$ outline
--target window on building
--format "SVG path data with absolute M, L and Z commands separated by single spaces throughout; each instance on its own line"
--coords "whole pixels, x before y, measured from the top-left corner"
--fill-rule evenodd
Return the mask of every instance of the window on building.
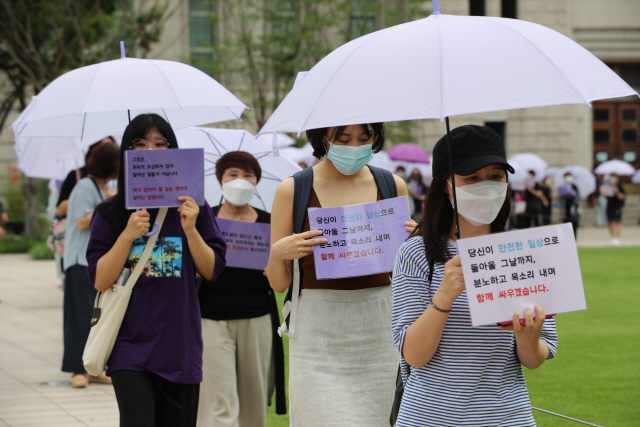
M 217 0 L 189 0 L 189 22 L 190 52 L 191 62 L 193 66 L 210 75 L 214 76 L 214 47 L 217 41 L 217 29 L 216 20 Z
M 594 142 L 597 143 L 609 143 L 609 131 L 607 130 L 595 130 L 594 133 Z
M 376 11 L 377 7 L 377 0 L 352 0 L 351 4 L 352 8 L 350 16 L 350 27 L 349 34 L 351 40 L 373 32 L 377 30 L 377 15 Z
M 636 143 L 638 140 L 637 130 L 633 129 L 623 129 L 621 133 L 621 138 L 624 143 Z
M 499 135 L 502 140 L 506 148 L 506 136 L 505 134 L 506 122 L 502 121 L 497 121 L 495 122 L 485 122 L 485 126 L 486 126 L 493 130 Z
M 623 160 L 629 163 L 635 163 L 638 159 L 638 155 L 637 151 L 631 150 L 629 151 L 625 151 L 623 154 Z
M 594 121 L 599 122 L 608 122 L 609 120 L 609 110 L 607 109 L 594 109 Z
M 609 152 L 605 151 L 597 151 L 599 152 L 595 152 L 595 160 L 599 163 L 601 163 L 609 160 Z
M 616 63 L 612 64 L 608 64 L 610 68 L 616 72 L 624 81 L 632 87 L 636 89 L 640 88 L 640 63 L 622 63 L 624 64 Z
M 637 109 L 635 108 L 623 108 L 621 111 L 621 120 L 625 122 L 633 122 L 637 121 Z
M 517 0 L 501 0 L 501 16 L 505 18 L 508 18 L 517 19 Z
M 469 0 L 469 15 L 472 16 L 485 16 L 486 12 L 485 11 L 485 0 Z

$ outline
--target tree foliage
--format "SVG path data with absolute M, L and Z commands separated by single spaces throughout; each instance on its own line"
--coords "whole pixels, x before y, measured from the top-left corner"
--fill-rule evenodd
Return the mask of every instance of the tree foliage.
M 411 0 L 235 0 L 209 3 L 217 6 L 213 8 L 218 13 L 211 16 L 212 29 L 221 36 L 210 46 L 213 53 L 213 64 L 209 70 L 211 74 L 240 95 L 251 100 L 250 122 L 260 129 L 291 88 L 298 72 L 308 70 L 334 49 L 352 39 L 376 30 L 425 16 L 427 11 L 422 8 L 424 1 Z

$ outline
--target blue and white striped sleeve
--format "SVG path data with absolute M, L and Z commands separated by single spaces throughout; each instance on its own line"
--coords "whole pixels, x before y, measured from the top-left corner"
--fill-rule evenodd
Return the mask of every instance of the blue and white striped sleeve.
M 402 354 L 407 328 L 421 316 L 428 307 L 429 295 L 427 282 L 428 274 L 428 264 L 426 260 L 424 245 L 422 238 L 416 237 L 405 242 L 398 251 L 394 267 L 392 289 L 393 304 L 392 323 L 392 333 L 395 345 Z
M 549 318 L 544 321 L 543 328 L 540 338 L 542 341 L 546 343 L 549 349 L 549 353 L 547 359 L 551 359 L 555 357 L 557 351 L 558 341 L 557 333 L 556 328 L 555 318 Z

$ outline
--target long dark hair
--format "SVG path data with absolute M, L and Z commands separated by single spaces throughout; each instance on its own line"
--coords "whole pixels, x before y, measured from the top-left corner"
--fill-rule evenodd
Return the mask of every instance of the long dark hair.
M 446 262 L 450 257 L 446 240 L 450 234 L 454 223 L 454 211 L 447 192 L 445 191 L 450 175 L 448 171 L 442 171 L 434 176 L 425 200 L 423 215 L 415 230 L 410 237 L 421 236 L 425 244 L 425 248 L 431 255 L 436 262 Z M 511 211 L 511 199 L 510 190 L 507 188 L 507 195 L 498 216 L 491 224 L 491 233 L 504 231 L 506 223 Z
M 96 211 L 104 215 L 105 210 L 109 207 L 113 207 L 109 218 L 104 217 L 116 225 L 115 230 L 117 236 L 125 229 L 130 216 L 133 210 L 127 210 L 125 200 L 125 164 L 124 157 L 126 151 L 133 149 L 132 142 L 137 139 L 144 138 L 151 130 L 156 129 L 167 140 L 169 149 L 173 149 L 178 148 L 177 140 L 174 132 L 168 122 L 159 115 L 158 114 L 142 114 L 132 119 L 124 132 L 120 152 L 120 159 L 117 182 L 117 194 L 97 207 Z

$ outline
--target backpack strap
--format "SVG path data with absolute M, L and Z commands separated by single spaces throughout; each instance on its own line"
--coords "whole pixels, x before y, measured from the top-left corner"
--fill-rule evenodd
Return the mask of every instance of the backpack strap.
M 311 194 L 313 183 L 313 168 L 309 167 L 297 172 L 293 175 L 294 181 L 294 193 L 292 219 L 293 225 L 293 232 L 297 234 L 302 232 L 304 225 L 304 220 Z M 303 273 L 299 265 L 299 260 L 294 260 L 293 264 L 292 279 L 292 284 L 289 286 L 282 310 L 284 321 L 282 325 L 278 328 L 277 332 L 281 337 L 288 330 L 288 337 L 292 340 L 295 336 L 295 322 L 293 318 L 296 316 L 298 300 L 302 289 L 302 279 Z M 296 294 L 296 298 L 292 297 Z
M 392 173 L 388 170 L 373 166 L 367 165 L 374 177 L 376 184 L 381 195 L 382 199 L 386 199 L 393 198 L 397 197 L 397 187 Z

